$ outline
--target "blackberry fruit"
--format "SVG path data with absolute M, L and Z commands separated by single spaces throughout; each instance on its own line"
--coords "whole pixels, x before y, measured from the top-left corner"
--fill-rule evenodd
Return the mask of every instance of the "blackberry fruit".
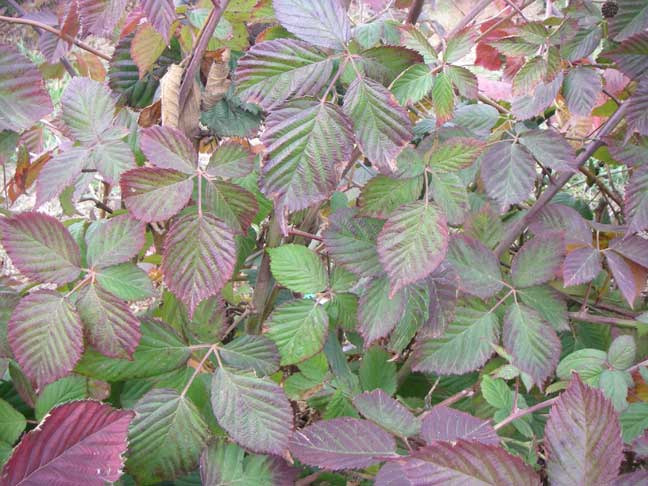
M 608 0 L 602 5 L 601 10 L 603 17 L 607 18 L 611 18 L 617 15 L 619 9 L 618 5 L 616 1 Z

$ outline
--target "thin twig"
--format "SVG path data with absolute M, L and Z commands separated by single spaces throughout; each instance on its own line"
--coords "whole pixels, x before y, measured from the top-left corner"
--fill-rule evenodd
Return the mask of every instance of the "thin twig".
M 323 240 L 321 237 L 307 232 L 296 229 L 289 229 L 287 234 L 291 235 L 322 242 Z
M 184 397 L 195 379 L 202 369 L 205 363 L 211 354 L 211 353 L 216 351 L 214 346 L 210 346 L 205 355 L 195 369 L 192 375 L 180 394 L 180 397 Z
M 636 364 L 627 369 L 626 371 L 631 373 L 635 371 L 644 366 L 648 366 L 648 360 L 644 360 L 639 363 Z
M 599 177 L 586 167 L 582 166 L 578 170 L 594 182 L 600 189 L 604 193 L 611 199 L 620 207 L 623 208 L 623 200 L 616 194 L 607 187 L 603 181 L 601 181 Z
M 9 23 L 27 25 L 45 30 L 52 33 L 65 40 L 72 43 L 81 48 L 105 60 L 110 61 L 111 57 L 95 49 L 83 42 L 60 31 L 60 30 L 43 23 L 34 20 L 14 17 L 0 16 L 0 20 Z
M 97 208 L 98 208 L 108 213 L 112 214 L 113 210 L 108 206 L 101 201 L 93 197 L 83 197 L 79 199 L 79 202 L 93 202 Z
M 453 404 L 465 398 L 472 397 L 475 393 L 474 387 L 470 387 L 459 392 L 444 400 L 436 405 L 434 406 L 444 406 L 448 407 Z
M 539 403 L 527 408 L 523 409 L 517 409 L 506 418 L 494 426 L 494 430 L 499 430 L 510 423 L 518 419 L 542 409 L 550 407 L 557 401 L 559 397 L 555 397 Z
M 601 316 L 580 312 L 571 312 L 568 314 L 570 318 L 582 321 L 587 322 L 598 324 L 607 324 L 616 326 L 620 327 L 633 328 L 637 328 L 637 322 L 633 320 L 627 319 L 623 319 L 610 316 Z
M 405 23 L 415 25 L 418 20 L 423 8 L 424 0 L 414 0 L 411 6 Z

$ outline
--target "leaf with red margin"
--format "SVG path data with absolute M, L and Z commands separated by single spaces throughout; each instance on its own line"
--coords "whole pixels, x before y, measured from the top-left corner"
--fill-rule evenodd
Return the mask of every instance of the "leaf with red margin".
M 377 249 L 380 261 L 389 278 L 391 286 L 390 297 L 408 285 L 423 279 L 432 273 L 445 258 L 448 245 L 448 227 L 445 217 L 436 205 L 422 201 L 418 201 L 413 203 L 402 206 L 393 213 L 383 227 L 378 237 Z
M 482 160 L 481 175 L 487 194 L 498 202 L 502 210 L 506 210 L 510 205 L 519 203 L 526 199 L 532 192 L 536 178 L 535 160 L 523 145 L 506 141 L 497 143 L 484 154 Z
M 648 274 L 648 269 L 645 268 L 627 259 L 615 252 L 611 251 L 606 251 L 605 255 L 608 267 L 611 271 L 618 288 L 630 306 L 632 308 L 646 285 Z
M 424 332 L 432 337 L 436 337 L 440 336 L 444 333 L 455 316 L 456 303 L 458 299 L 460 282 L 459 275 L 452 266 L 444 262 L 426 279 L 427 290 L 429 295 L 428 318 L 427 322 L 423 328 Z
M 641 166 L 634 171 L 626 188 L 625 201 L 625 214 L 629 224 L 628 229 L 628 233 L 638 232 L 648 227 L 648 166 Z
M 422 421 L 421 436 L 430 446 L 436 441 L 442 441 L 453 442 L 459 439 L 487 444 L 500 445 L 500 440 L 495 430 L 489 420 L 483 420 L 467 413 L 444 406 L 438 405 L 425 413 Z
M 602 91 L 603 86 L 601 75 L 594 69 L 580 66 L 568 71 L 564 81 L 563 90 L 568 109 L 572 114 L 583 116 L 589 116 L 597 102 L 598 97 Z
M 537 236 L 547 232 L 558 231 L 562 231 L 564 235 L 566 244 L 571 244 L 590 245 L 592 241 L 592 234 L 591 229 L 583 217 L 574 208 L 560 204 L 548 204 L 533 218 L 529 225 L 529 229 Z
M 448 248 L 448 261 L 454 268 L 459 276 L 461 290 L 469 294 L 474 295 L 483 299 L 491 297 L 501 290 L 503 286 L 501 273 L 498 260 L 494 253 L 479 241 L 463 235 L 456 235 L 451 238 Z
M 622 238 L 616 238 L 611 241 L 608 247 L 626 258 L 636 263 L 645 268 L 648 268 L 648 239 L 646 239 L 636 235 L 629 235 Z
M 389 295 L 390 288 L 388 279 L 385 277 L 373 279 L 368 284 L 360 298 L 358 309 L 358 324 L 359 330 L 365 340 L 365 344 L 368 345 L 380 338 L 387 336 L 394 328 L 400 320 L 404 313 L 407 300 L 407 290 L 405 289 L 398 291 L 391 297 Z
M 61 117 L 69 131 L 77 141 L 92 145 L 113 126 L 113 121 L 116 105 L 111 92 L 105 84 L 87 78 L 75 77 L 69 83 L 64 90 L 61 100 Z
M 75 308 L 58 292 L 47 290 L 39 290 L 23 298 L 14 310 L 8 324 L 8 342 L 17 361 L 24 372 L 40 388 L 69 374 L 80 359 L 83 349 L 83 332 L 81 320 Z
M 170 29 L 176 18 L 175 6 L 173 0 L 140 0 L 139 3 L 147 18 L 156 30 L 163 36 L 164 40 L 168 43 L 171 35 Z
M 127 303 L 117 298 L 99 286 L 93 285 L 80 289 L 78 299 L 76 303 L 79 315 L 86 327 L 89 343 L 103 355 L 115 358 L 131 358 L 140 341 L 141 336 L 139 320 L 132 313 Z
M 233 179 L 245 177 L 253 171 L 255 167 L 255 154 L 249 149 L 240 143 L 233 141 L 227 141 L 223 143 L 214 151 L 206 168 L 206 172 L 213 177 L 218 177 L 226 179 Z
M 191 317 L 200 302 L 213 295 L 217 295 L 231 277 L 236 263 L 236 244 L 232 230 L 221 220 L 208 213 L 200 215 L 189 213 L 179 218 L 174 222 L 166 236 L 162 264 L 161 268 L 164 276 L 164 281 L 169 288 L 187 307 Z
M 559 171 L 563 171 L 574 172 L 576 169 L 574 165 L 576 157 L 574 150 L 564 137 L 563 135 L 556 131 L 547 129 L 548 130 L 532 130 L 525 132 L 520 135 L 520 142 L 535 158 L 539 162 L 544 166 Z
M 86 257 L 89 266 L 99 268 L 110 266 L 125 262 L 137 255 L 145 242 L 145 225 L 126 214 L 107 219 L 93 222 L 88 229 L 85 236 L 87 251 Z
M 84 400 L 64 404 L 51 410 L 39 427 L 26 435 L 16 448 L 3 470 L 0 480 L 4 486 L 30 485 L 47 484 L 100 486 L 117 481 L 122 474 L 124 462 L 122 457 L 127 448 L 127 435 L 129 424 L 135 413 L 128 410 L 116 410 L 109 406 L 95 401 Z
M 623 457 L 623 444 L 618 416 L 609 400 L 604 397 L 603 392 L 585 385 L 577 374 L 573 374 L 571 382 L 552 407 L 545 430 L 545 446 L 547 450 L 547 470 L 549 479 L 552 485 L 563 486 L 598 484 L 609 484 L 617 477 Z
M 595 278 L 602 269 L 600 255 L 598 250 L 590 246 L 586 247 L 578 248 L 568 253 L 563 264 L 563 274 L 564 284 L 566 287 L 573 286 L 589 282 Z
M 128 171 L 121 176 L 120 185 L 125 204 L 134 217 L 146 223 L 167 220 L 184 208 L 191 198 L 193 187 L 193 180 L 179 171 L 149 167 L 142 167 Z
M 140 148 L 148 160 L 157 167 L 164 169 L 170 169 L 179 171 L 188 174 L 193 174 L 196 172 L 198 157 L 189 139 L 180 131 L 172 127 L 154 126 L 152 127 L 143 129 L 140 133 Z
M 127 4 L 127 0 L 78 0 L 79 4 L 79 14 L 81 26 L 84 32 L 93 34 L 104 37 L 110 37 L 117 24 L 125 10 Z
M 511 273 L 513 285 L 519 288 L 530 287 L 541 284 L 553 279 L 560 271 L 565 255 L 565 245 L 562 233 L 556 233 L 554 232 L 536 236 L 531 240 L 525 243 L 515 256 L 511 265 Z
M 396 444 L 393 436 L 371 422 L 354 418 L 344 417 L 328 420 L 322 420 L 295 432 L 290 443 L 290 451 L 292 455 L 302 462 L 309 465 L 332 470 L 349 469 L 361 469 L 381 461 L 385 457 L 392 457 L 396 455 Z
M 161 34 L 150 24 L 143 24 L 136 32 L 131 44 L 131 56 L 136 65 L 137 65 L 140 79 L 146 75 L 154 65 L 166 48 L 166 44 Z
M 539 477 L 531 467 L 523 462 L 519 457 L 508 454 L 505 450 L 497 446 L 459 440 L 455 444 L 439 441 L 418 450 L 409 457 L 396 462 L 405 481 L 398 483 L 392 482 L 397 468 L 389 465 L 385 466 L 390 474 L 380 472 L 376 478 L 376 486 L 384 486 L 402 484 L 416 486 L 476 485 L 501 486 L 538 486 L 542 484 Z
M 50 98 L 45 88 L 43 78 L 37 67 L 33 64 L 14 47 L 3 45 L 0 49 L 0 130 L 8 130 L 21 131 L 29 128 L 37 121 L 51 112 L 53 108 Z
M 418 418 L 413 415 L 406 407 L 396 400 L 392 398 L 382 389 L 379 388 L 374 390 L 363 393 L 353 398 L 353 404 L 358 411 L 365 417 L 390 432 L 401 437 L 409 437 L 418 433 L 421 429 L 421 424 Z
M 26 212 L 10 218 L 0 219 L 0 228 L 2 232 L 2 245 L 14 264 L 23 274 L 32 279 L 42 282 L 49 282 L 61 285 L 73 281 L 79 276 L 81 263 L 79 247 L 62 223 L 55 218 L 51 216 L 35 212 Z

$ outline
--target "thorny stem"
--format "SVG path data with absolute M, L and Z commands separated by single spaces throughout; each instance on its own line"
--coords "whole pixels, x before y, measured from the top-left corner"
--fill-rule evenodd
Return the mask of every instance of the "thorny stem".
M 93 48 L 87 44 L 62 32 L 59 30 L 46 24 L 33 20 L 21 18 L 10 17 L 4 16 L 0 16 L 0 21 L 4 21 L 10 23 L 27 25 L 45 30 L 52 33 L 65 40 L 72 43 L 85 50 L 107 61 L 110 61 L 111 57 Z
M 601 316 L 593 315 L 583 312 L 570 312 L 569 317 L 576 320 L 580 320 L 586 322 L 598 324 L 607 324 L 616 326 L 620 327 L 633 328 L 637 328 L 637 322 L 633 320 L 617 318 L 610 316 Z
M 527 408 L 523 409 L 516 409 L 506 418 L 494 426 L 494 430 L 498 430 L 504 427 L 510 423 L 529 414 L 533 413 L 539 410 L 550 407 L 557 401 L 559 397 L 555 397 L 539 403 Z
M 321 237 L 307 232 L 296 229 L 289 229 L 287 234 L 291 235 L 322 242 L 323 240 Z

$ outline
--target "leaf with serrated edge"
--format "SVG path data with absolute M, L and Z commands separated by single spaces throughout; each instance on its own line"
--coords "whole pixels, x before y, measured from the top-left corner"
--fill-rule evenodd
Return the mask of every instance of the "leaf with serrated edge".
M 245 370 L 253 370 L 258 376 L 270 375 L 279 369 L 280 360 L 279 351 L 273 341 L 264 336 L 244 335 L 236 338 L 219 348 L 219 354 L 224 365 L 234 368 Z
M 400 320 L 405 309 L 407 297 L 407 291 L 404 289 L 395 293 L 391 298 L 390 295 L 390 286 L 388 278 L 382 277 L 373 280 L 368 284 L 360 298 L 358 312 L 358 324 L 359 330 L 365 340 L 367 346 L 377 339 L 387 336 Z
M 549 323 L 545 321 L 537 311 L 522 304 L 514 304 L 508 309 L 504 319 L 503 336 L 503 343 L 505 348 L 511 355 L 513 365 L 531 376 L 536 384 L 541 388 L 545 379 L 554 372 L 559 360 L 561 347 L 560 339 Z
M 86 232 L 87 261 L 89 266 L 100 268 L 126 262 L 133 257 L 138 254 L 145 241 L 145 225 L 127 215 L 120 215 L 107 220 L 93 222 Z
M 188 397 L 180 395 L 176 390 L 160 388 L 150 391 L 139 400 L 134 408 L 136 414 L 129 429 L 129 442 L 127 466 L 128 471 L 143 483 L 163 479 L 172 479 L 195 468 L 198 463 L 200 453 L 206 444 L 210 430 L 196 407 Z
M 471 166 L 483 151 L 483 145 L 479 140 L 461 137 L 456 137 L 445 141 L 438 146 L 434 146 L 425 155 L 425 160 L 433 171 L 442 173 L 449 172 L 455 172 Z
M 291 33 L 311 44 L 326 48 L 341 49 L 351 39 L 351 32 L 350 23 L 346 13 L 339 0 L 319 0 L 315 1 L 305 0 L 274 0 L 273 5 L 276 17 L 283 27 Z
M 204 182 L 202 198 L 205 209 L 214 213 L 214 215 L 225 221 L 230 227 L 238 232 L 245 233 L 252 223 L 258 212 L 259 208 L 256 196 L 251 192 L 238 185 L 226 181 L 216 180 L 210 183 Z
M 562 262 L 565 255 L 565 244 L 561 233 L 545 233 L 547 234 L 537 236 L 523 245 L 515 256 L 511 265 L 511 272 L 513 285 L 520 288 L 529 287 L 541 284 L 553 279 L 557 275 L 561 268 Z
M 246 147 L 240 143 L 232 141 L 226 141 L 217 148 L 212 155 L 206 169 L 207 174 L 213 177 L 218 177 L 228 179 L 242 178 L 250 174 L 255 169 L 255 155 Z
M 413 134 L 411 122 L 406 112 L 398 103 L 394 95 L 380 84 L 367 78 L 356 78 L 350 85 L 344 98 L 344 112 L 352 120 L 357 141 L 364 154 L 379 170 L 390 173 L 396 170 L 396 159 L 412 138 Z
M 52 112 L 52 103 L 44 85 L 43 78 L 37 67 L 18 51 L 16 47 L 4 45 L 0 47 L 0 130 L 9 130 L 20 131 L 30 128 L 36 121 Z
M 136 32 L 131 44 L 131 56 L 138 68 L 140 79 L 149 72 L 165 49 L 166 45 L 162 36 L 151 24 L 143 24 Z
M 100 269 L 96 274 L 97 283 L 117 297 L 124 300 L 131 301 L 143 300 L 149 297 L 153 294 L 153 288 L 150 280 L 147 274 L 143 270 L 131 263 L 125 263 Z
M 581 284 L 589 282 L 595 278 L 602 269 L 600 255 L 597 249 L 588 246 L 576 249 L 568 253 L 563 264 L 563 273 L 564 285 L 567 287 Z
M 520 144 L 508 142 L 498 142 L 485 153 L 482 160 L 481 175 L 487 194 L 498 202 L 502 210 L 506 210 L 512 204 L 520 203 L 529 196 L 533 188 L 536 177 L 535 162 L 530 153 Z
M 544 166 L 559 171 L 565 171 L 572 172 L 576 170 L 574 164 L 576 159 L 574 150 L 564 137 L 558 132 L 551 130 L 531 130 L 520 135 L 520 143 Z
M 382 389 L 377 389 L 372 391 L 361 394 L 353 398 L 353 404 L 358 411 L 365 417 L 393 434 L 403 437 L 409 437 L 418 433 L 421 428 L 421 423 L 405 406 L 385 393 Z
M 268 111 L 276 108 L 288 99 L 320 94 L 328 82 L 333 72 L 334 63 L 325 52 L 305 42 L 292 39 L 278 39 L 256 44 L 238 61 L 236 73 L 236 84 L 237 94 L 249 103 L 256 103 Z
M 145 15 L 153 26 L 164 38 L 167 43 L 169 42 L 171 33 L 170 29 L 176 17 L 175 12 L 175 6 L 173 0 L 139 0 L 140 5 Z
M 287 244 L 276 248 L 268 249 L 271 261 L 271 268 L 272 274 L 279 283 L 293 291 L 305 294 L 309 294 L 321 292 L 327 287 L 328 279 L 326 270 L 319 256 L 313 251 L 303 245 L 291 244 Z
M 189 213 L 176 220 L 166 236 L 163 259 L 161 267 L 166 285 L 188 306 L 190 318 L 200 302 L 213 295 L 217 295 L 231 277 L 236 263 L 236 244 L 233 233 L 223 221 L 208 213 L 200 215 Z
M 448 227 L 444 216 L 435 205 L 419 201 L 401 207 L 394 212 L 387 221 L 378 237 L 378 253 L 380 261 L 389 278 L 391 286 L 390 297 L 406 286 L 423 279 L 432 273 L 445 258 L 448 244 Z
M 614 252 L 606 252 L 605 255 L 607 264 L 621 293 L 630 306 L 634 307 L 636 301 L 646 286 L 648 274 L 648 270 Z
M 498 260 L 493 252 L 479 241 L 463 235 L 458 235 L 451 238 L 448 248 L 448 261 L 459 274 L 461 290 L 472 295 L 482 298 L 488 298 L 499 292 L 503 286 L 501 273 Z
M 81 484 L 91 486 L 100 486 L 117 481 L 122 474 L 123 458 L 127 448 L 127 432 L 134 412 L 126 410 L 116 410 L 109 406 L 96 401 L 76 401 L 54 408 L 41 424 L 23 438 L 4 467 L 0 481 L 3 485 L 10 486 L 33 484 Z
M 140 322 L 133 314 L 128 305 L 100 287 L 92 284 L 80 290 L 78 299 L 76 303 L 79 314 L 87 329 L 89 343 L 106 356 L 118 358 L 131 358 L 141 338 L 140 327 Z
M 451 374 L 463 374 L 478 369 L 487 361 L 494 352 L 492 344 L 497 343 L 499 338 L 499 323 L 495 314 L 466 307 L 459 307 L 456 311 L 455 318 L 449 325 L 445 333 L 440 338 L 427 338 L 423 336 L 417 338 L 414 350 L 414 371 L 431 372 L 444 375 Z
M 212 377 L 211 400 L 213 410 L 219 425 L 225 429 L 233 439 L 242 446 L 252 451 L 280 455 L 287 449 L 293 426 L 293 410 L 282 388 L 271 380 L 258 378 L 252 375 L 231 372 L 220 367 Z
M 127 4 L 127 0 L 79 0 L 79 17 L 83 31 L 105 37 L 110 37 L 117 23 L 123 14 Z
M 402 205 L 413 202 L 420 197 L 423 187 L 424 182 L 422 177 L 416 177 L 400 179 L 396 179 L 380 174 L 370 179 L 362 189 L 358 199 L 359 213 L 363 216 L 368 216 L 383 219 L 387 219 L 392 212 Z
M 88 156 L 89 152 L 87 148 L 79 146 L 68 146 L 65 144 L 61 144 L 61 151 L 45 164 L 39 173 L 36 183 L 36 199 L 35 208 L 39 208 L 48 201 L 59 196 L 63 190 L 73 184 L 83 169 L 87 168 L 89 164 Z
M 574 375 L 566 391 L 562 393 L 551 409 L 545 432 L 545 443 L 547 450 L 547 473 L 552 485 L 563 486 L 598 484 L 608 484 L 616 478 L 623 458 L 623 445 L 618 417 L 611 403 L 604 397 L 602 392 L 591 388 L 583 384 L 578 375 Z
M 281 366 L 302 362 L 320 352 L 323 348 L 328 332 L 329 319 L 324 307 L 313 300 L 300 299 L 288 302 L 277 307 L 270 316 L 264 325 L 267 329 L 267 336 L 275 342 L 281 355 Z
M 0 229 L 2 229 L 2 245 L 14 264 L 24 275 L 37 281 L 64 284 L 74 280 L 80 275 L 80 252 L 78 246 L 63 224 L 51 216 L 35 212 L 21 213 L 11 218 L 0 219 Z
M 21 435 L 25 429 L 27 424 L 24 416 L 14 408 L 11 404 L 0 398 L 0 440 L 9 444 L 13 444 Z
M 13 312 L 8 325 L 8 341 L 16 359 L 27 376 L 40 388 L 70 373 L 80 358 L 83 348 L 82 324 L 78 314 L 72 305 L 65 300 L 62 294 L 48 290 L 39 290 L 23 298 Z
M 140 134 L 140 146 L 143 153 L 150 162 L 159 168 L 176 170 L 187 174 L 191 174 L 195 173 L 197 166 L 197 155 L 189 139 L 180 131 L 172 127 L 160 126 L 154 126 L 152 127 L 143 129 Z
M 108 88 L 101 83 L 84 77 L 74 77 L 67 85 L 61 99 L 62 110 L 61 115 L 62 119 L 76 140 L 82 142 L 93 143 L 105 132 L 112 127 L 115 108 L 115 103 Z
M 563 87 L 563 91 L 568 108 L 571 113 L 582 116 L 589 116 L 597 102 L 598 97 L 602 91 L 603 86 L 601 76 L 596 70 L 584 66 L 580 66 L 569 70 L 565 78 Z
M 629 222 L 628 233 L 638 232 L 648 228 L 648 166 L 642 166 L 634 171 L 626 188 L 625 199 L 625 212 L 626 218 Z
M 53 407 L 69 402 L 84 399 L 88 397 L 88 383 L 86 377 L 74 376 L 69 376 L 60 379 L 46 386 L 39 394 L 34 409 L 34 413 L 37 420 L 42 420 L 50 411 Z
M 146 223 L 167 220 L 179 212 L 190 200 L 193 188 L 193 181 L 187 175 L 177 171 L 150 167 L 143 167 L 129 170 L 121 176 L 120 186 L 125 204 L 134 217 Z
M 369 421 L 346 417 L 329 420 L 321 420 L 295 433 L 290 444 L 290 453 L 304 464 L 332 470 L 349 469 L 362 469 L 381 461 L 383 457 L 395 456 L 396 444 L 392 436 L 376 425 Z
M 390 88 L 395 97 L 401 105 L 405 105 L 409 103 L 417 103 L 423 99 L 431 90 L 434 82 L 434 79 L 428 66 L 424 64 L 414 64 L 404 71 L 395 79 Z
M 453 442 L 460 439 L 478 442 L 485 444 L 499 445 L 500 441 L 496 432 L 489 420 L 483 420 L 464 412 L 441 405 L 437 405 L 423 415 L 421 430 L 421 437 L 430 445 L 437 441 L 442 441 Z

